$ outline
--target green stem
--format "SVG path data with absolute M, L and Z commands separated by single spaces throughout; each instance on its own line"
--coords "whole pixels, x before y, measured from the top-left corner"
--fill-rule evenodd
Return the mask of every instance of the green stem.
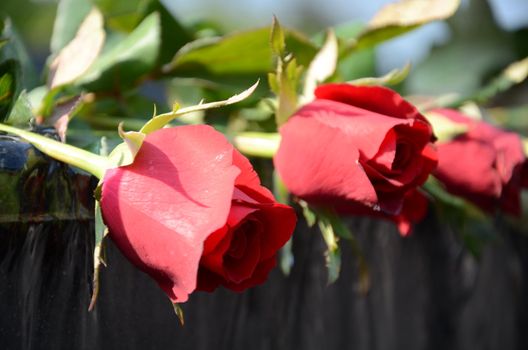
M 106 158 L 67 144 L 57 141 L 41 135 L 2 124 L 0 124 L 0 131 L 4 131 L 18 136 L 28 142 L 47 155 L 53 158 L 84 170 L 92 174 L 100 179 L 103 177 L 106 170 L 112 166 Z
M 279 147 L 280 141 L 280 135 L 276 133 L 243 132 L 236 135 L 233 141 L 234 145 L 245 155 L 267 158 L 273 158 Z

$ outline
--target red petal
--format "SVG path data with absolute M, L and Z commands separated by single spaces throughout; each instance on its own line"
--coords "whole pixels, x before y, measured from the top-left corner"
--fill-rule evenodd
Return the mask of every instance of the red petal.
M 407 236 L 411 234 L 412 230 L 414 224 L 422 220 L 425 216 L 427 212 L 428 204 L 427 198 L 423 194 L 417 190 L 412 190 L 405 195 L 404 202 L 402 210 L 400 214 L 391 219 L 396 222 L 400 233 L 403 236 Z
M 262 232 L 262 228 L 258 229 L 254 228 L 248 232 L 245 228 L 245 223 L 235 229 L 234 236 L 239 235 L 244 237 L 240 237 L 240 239 L 246 240 L 246 246 L 244 251 L 238 259 L 228 254 L 224 258 L 224 265 L 225 275 L 227 280 L 235 283 L 239 283 L 251 277 L 257 266 L 260 260 L 260 236 Z
M 234 149 L 233 154 L 233 164 L 239 168 L 241 172 L 236 179 L 235 186 L 240 188 L 247 194 L 251 196 L 256 195 L 256 199 L 260 202 L 275 202 L 275 199 L 272 193 L 266 188 L 261 185 L 258 175 L 253 168 L 249 160 L 241 154 L 238 150 Z
M 136 266 L 150 275 L 162 286 L 173 302 L 184 302 L 195 288 L 199 263 L 205 239 L 212 233 L 224 226 L 230 209 L 235 179 L 239 172 L 238 168 L 232 165 L 233 148 L 222 135 L 209 126 L 186 126 L 160 130 L 148 135 L 133 164 L 107 171 L 104 178 L 101 203 L 105 222 L 110 230 L 110 236 L 121 250 Z
M 315 91 L 315 96 L 319 99 L 326 99 L 341 102 L 383 115 L 403 119 L 419 119 L 426 122 L 425 119 L 414 106 L 405 100 L 398 94 L 394 91 L 388 88 L 380 86 L 356 86 L 348 84 L 326 84 L 318 87 Z
M 224 286 L 232 290 L 240 292 L 248 288 L 256 286 L 261 284 L 265 282 L 268 276 L 270 271 L 276 266 L 276 257 L 275 255 L 270 258 L 259 263 L 257 267 L 250 278 L 238 283 L 232 281 L 228 281 L 224 282 Z
M 274 158 L 274 164 L 281 178 L 290 192 L 300 197 L 316 203 L 332 202 L 336 200 L 343 201 L 353 201 L 372 206 L 377 202 L 377 195 L 368 177 L 359 163 L 359 152 L 355 144 L 355 140 L 344 133 L 322 123 L 317 119 L 294 116 L 280 129 L 282 140 L 278 151 Z
M 353 139 L 355 145 L 360 151 L 362 159 L 372 159 L 378 152 L 380 146 L 383 142 L 389 132 L 395 127 L 399 125 L 411 125 L 413 121 L 400 119 L 386 115 L 379 114 L 368 110 L 338 102 L 322 99 L 316 100 L 303 107 L 295 114 L 295 118 L 313 118 L 322 124 L 339 130 L 334 131 L 342 133 Z

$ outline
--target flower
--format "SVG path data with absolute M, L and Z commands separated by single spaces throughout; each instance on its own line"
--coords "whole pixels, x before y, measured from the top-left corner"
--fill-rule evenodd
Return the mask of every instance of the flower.
M 522 169 L 525 162 L 521 139 L 516 133 L 504 131 L 485 122 L 473 119 L 455 110 L 445 109 L 438 109 L 430 112 L 459 124 L 464 125 L 469 129 L 450 141 L 438 143 L 439 164 L 434 174 L 444 185 L 448 192 L 465 198 L 487 212 L 491 212 L 496 209 L 501 209 L 506 212 L 515 215 L 520 215 L 521 211 L 520 198 L 520 192 L 523 182 Z
M 101 202 L 103 218 L 109 229 L 109 235 L 124 255 L 137 267 L 151 276 L 165 292 L 173 302 L 185 302 L 196 288 L 200 268 L 200 288 L 211 290 L 219 284 L 238 290 L 263 282 L 274 265 L 275 253 L 290 237 L 295 225 L 295 213 L 290 207 L 276 203 L 270 192 L 260 185 L 258 177 L 247 160 L 236 151 L 223 135 L 208 126 L 200 125 L 162 129 L 148 134 L 132 164 L 108 170 L 103 179 Z M 208 276 L 214 277 L 214 282 L 208 281 Z
M 354 86 L 347 84 L 329 84 L 320 86 L 315 91 L 316 99 L 298 110 L 280 129 L 281 143 L 274 160 L 275 165 L 287 188 L 295 195 L 313 204 L 334 206 L 338 211 L 356 214 L 370 214 L 388 216 L 399 222 L 403 221 L 402 212 L 407 194 L 423 184 L 437 163 L 436 152 L 432 143 L 435 139 L 431 126 L 417 109 L 392 90 L 377 86 Z M 406 203 L 407 208 L 413 207 L 413 203 Z M 408 196 L 406 200 L 413 199 L 417 196 Z

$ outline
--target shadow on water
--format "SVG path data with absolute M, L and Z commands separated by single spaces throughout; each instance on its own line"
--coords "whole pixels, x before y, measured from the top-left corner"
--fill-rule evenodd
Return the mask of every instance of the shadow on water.
M 212 294 L 196 292 L 184 306 L 186 326 L 180 326 L 168 299 L 152 280 L 132 267 L 110 242 L 107 255 L 108 267 L 102 270 L 100 298 L 93 313 L 87 311 L 90 298 L 94 238 L 92 193 L 95 180 L 48 159 L 27 144 L 0 134 L 0 349 L 263 349 L 380 349 L 525 349 L 528 345 L 525 329 L 528 325 L 528 237 L 517 233 L 501 232 L 499 241 L 487 246 L 479 261 L 467 253 L 454 234 L 448 230 L 431 214 L 410 239 L 402 239 L 390 223 L 367 219 L 353 219 L 349 224 L 357 236 L 370 268 L 372 287 L 368 295 L 360 295 L 357 286 L 357 265 L 350 248 L 344 247 L 341 278 L 334 284 L 327 287 L 323 255 L 324 243 L 317 231 L 300 224 L 294 236 L 293 247 L 295 265 L 287 278 L 275 268 L 266 284 L 239 294 L 221 289 Z

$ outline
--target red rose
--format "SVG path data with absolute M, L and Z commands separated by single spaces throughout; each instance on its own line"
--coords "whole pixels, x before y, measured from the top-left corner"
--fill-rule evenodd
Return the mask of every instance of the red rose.
M 450 141 L 438 144 L 439 163 L 434 175 L 444 184 L 447 191 L 467 199 L 487 212 L 499 209 L 514 215 L 520 215 L 521 210 L 520 201 L 520 192 L 522 184 L 522 169 L 525 158 L 520 137 L 516 133 L 504 131 L 484 122 L 474 120 L 454 110 L 440 109 L 431 112 L 447 118 L 453 122 L 466 125 L 469 130 Z
M 223 135 L 208 126 L 201 125 L 164 129 L 148 134 L 133 164 L 109 170 L 105 175 L 102 190 L 101 206 L 105 223 L 109 226 L 110 236 L 125 256 L 136 266 L 151 276 L 167 294 L 173 302 L 184 302 L 197 287 L 198 271 L 200 266 L 200 288 L 211 290 L 219 284 L 238 290 L 263 282 L 275 262 L 275 253 L 290 237 L 295 225 L 295 212 L 289 207 L 275 202 L 273 196 L 259 184 L 258 177 L 247 160 L 236 151 Z
M 282 139 L 279 149 L 274 159 L 275 165 L 286 186 L 293 194 L 314 204 L 332 205 L 341 211 L 358 214 L 378 212 L 383 215 L 399 216 L 400 222 L 405 196 L 423 183 L 437 164 L 436 153 L 432 143 L 435 139 L 430 125 L 417 109 L 389 88 L 356 86 L 345 84 L 329 84 L 318 87 L 315 92 L 316 99 L 299 110 L 279 129 Z M 407 201 L 406 208 L 418 207 L 422 202 Z

